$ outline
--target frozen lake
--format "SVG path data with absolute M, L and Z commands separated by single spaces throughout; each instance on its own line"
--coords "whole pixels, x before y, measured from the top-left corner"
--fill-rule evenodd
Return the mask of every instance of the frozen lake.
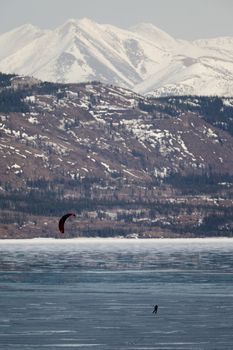
M 109 239 L 80 239 L 66 240 L 44 239 L 0 241 L 0 349 L 11 350 L 55 349 L 138 350 L 152 349 L 161 350 L 233 350 L 233 239 L 222 239 L 184 239 L 141 240 Z M 158 315 L 152 314 L 154 304 L 159 304 Z

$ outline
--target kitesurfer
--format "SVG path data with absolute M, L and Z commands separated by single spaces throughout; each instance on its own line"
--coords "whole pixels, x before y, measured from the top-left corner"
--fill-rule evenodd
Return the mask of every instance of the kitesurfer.
M 156 305 L 155 304 L 154 309 L 152 313 L 156 314 L 158 310 L 158 305 Z

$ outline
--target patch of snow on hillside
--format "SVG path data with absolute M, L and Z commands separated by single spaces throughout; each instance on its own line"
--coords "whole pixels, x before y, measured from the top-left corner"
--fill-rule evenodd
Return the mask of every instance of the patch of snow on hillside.
M 161 169 L 155 168 L 154 171 L 154 176 L 157 178 L 164 178 L 168 176 L 169 174 L 169 168 L 163 167 Z
M 112 170 L 109 165 L 103 162 L 100 163 L 105 167 L 108 172 L 113 173 L 116 171 L 114 170 Z
M 16 163 L 12 165 L 11 168 L 18 169 L 22 167 Z
M 67 147 L 63 145 L 50 141 L 46 141 L 45 144 L 47 146 L 51 147 L 55 152 L 56 153 L 60 155 L 65 155 L 69 153 L 70 149 Z
M 35 103 L 36 99 L 37 98 L 33 95 L 34 96 L 29 96 L 25 97 L 25 101 L 28 102 Z
M 0 123 L 0 130 L 2 130 L 6 133 L 4 134 L 12 135 L 13 134 L 13 130 L 6 127 L 6 125 L 2 123 Z
M 187 147 L 182 139 L 180 135 L 179 134 L 177 140 L 179 144 L 185 153 L 186 154 L 192 157 L 192 158 L 196 158 L 195 157 L 192 153 L 188 151 Z
M 222 101 L 224 106 L 231 107 L 233 107 L 233 99 L 223 99 Z
M 208 128 L 206 133 L 207 137 L 214 138 L 218 138 L 218 135 L 210 128 Z
M 128 170 L 124 169 L 123 168 L 123 172 L 124 172 L 128 174 L 133 177 L 137 178 L 141 178 L 138 176 L 137 176 Z
M 39 122 L 37 118 L 32 116 L 31 115 L 28 119 L 28 123 L 29 122 L 32 124 L 39 124 Z
M 34 154 L 35 159 L 36 158 L 40 158 L 44 161 L 48 161 L 48 157 L 46 155 L 42 154 Z

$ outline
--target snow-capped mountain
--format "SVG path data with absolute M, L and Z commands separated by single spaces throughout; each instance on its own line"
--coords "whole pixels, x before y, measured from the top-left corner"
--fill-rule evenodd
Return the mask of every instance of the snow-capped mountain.
M 79 82 L 96 80 L 106 83 L 110 83 L 131 89 L 142 94 L 167 95 L 173 94 L 218 95 L 232 96 L 233 86 L 233 38 L 219 38 L 189 42 L 182 40 L 178 40 L 151 24 L 142 23 L 127 30 L 124 30 L 108 24 L 100 24 L 85 18 L 81 20 L 70 20 L 61 26 L 53 30 L 42 30 L 29 24 L 17 28 L 0 36 L 0 71 L 7 73 L 14 73 L 33 76 L 42 80 L 57 82 Z

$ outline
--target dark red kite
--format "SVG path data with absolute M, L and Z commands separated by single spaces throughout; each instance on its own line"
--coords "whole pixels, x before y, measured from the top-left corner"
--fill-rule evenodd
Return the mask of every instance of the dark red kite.
M 61 233 L 64 233 L 64 226 L 65 222 L 67 219 L 67 218 L 71 216 L 75 217 L 77 216 L 73 213 L 68 213 L 61 217 L 60 221 L 59 219 L 59 224 L 58 226 Z

